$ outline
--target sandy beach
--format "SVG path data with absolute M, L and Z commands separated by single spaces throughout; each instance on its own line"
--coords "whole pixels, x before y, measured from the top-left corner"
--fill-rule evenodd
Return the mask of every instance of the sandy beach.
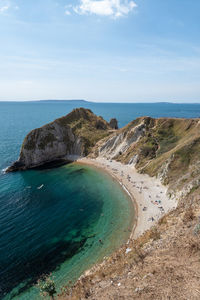
M 167 187 L 161 184 L 160 180 L 154 177 L 150 177 L 149 175 L 145 174 L 139 174 L 134 167 L 135 166 L 122 164 L 114 160 L 109 160 L 103 157 L 99 157 L 95 159 L 84 158 L 77 160 L 78 163 L 90 164 L 102 169 L 107 172 L 117 180 L 132 199 L 135 209 L 135 220 L 131 236 L 134 239 L 143 234 L 147 230 L 151 228 L 162 216 L 177 206 L 177 202 L 167 196 Z

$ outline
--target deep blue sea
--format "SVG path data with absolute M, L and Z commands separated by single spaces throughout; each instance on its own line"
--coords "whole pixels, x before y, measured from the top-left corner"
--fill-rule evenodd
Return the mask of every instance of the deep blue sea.
M 70 280 L 75 280 L 85 270 L 118 247 L 127 240 L 133 219 L 133 211 L 131 202 L 119 185 L 111 177 L 92 167 L 72 164 L 49 170 L 35 170 L 6 174 L 2 170 L 18 158 L 21 144 L 26 134 L 31 130 L 66 114 L 76 107 L 90 108 L 95 114 L 100 115 L 107 120 L 113 117 L 118 118 L 120 128 L 139 116 L 195 118 L 200 116 L 200 104 L 172 104 L 168 103 L 148 104 L 135 104 L 93 103 L 81 101 L 44 101 L 40 102 L 0 102 L 0 217 L 0 299 L 40 299 L 37 287 L 32 287 L 43 274 L 53 274 L 56 285 L 57 291 Z M 103 244 L 99 243 L 99 239 L 103 240 Z M 42 184 L 44 188 L 38 189 Z

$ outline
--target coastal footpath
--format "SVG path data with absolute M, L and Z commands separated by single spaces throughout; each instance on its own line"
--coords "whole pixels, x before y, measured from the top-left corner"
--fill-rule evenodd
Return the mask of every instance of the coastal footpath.
M 117 180 L 133 200 L 136 214 L 136 221 L 129 241 L 111 256 L 82 275 L 74 286 L 65 288 L 58 299 L 173 299 L 199 299 L 200 293 L 199 287 L 200 269 L 200 241 L 199 237 L 200 227 L 200 195 L 200 119 L 192 119 L 160 118 L 140 117 L 119 130 L 116 121 L 108 123 L 101 117 L 96 116 L 90 111 L 82 108 L 75 110 L 68 115 L 29 133 L 23 143 L 18 161 L 11 166 L 8 171 L 24 170 L 60 161 L 76 161 L 80 163 L 92 164 L 103 169 Z M 49 131 L 53 135 L 50 140 L 45 138 Z M 63 144 L 60 150 L 59 143 Z

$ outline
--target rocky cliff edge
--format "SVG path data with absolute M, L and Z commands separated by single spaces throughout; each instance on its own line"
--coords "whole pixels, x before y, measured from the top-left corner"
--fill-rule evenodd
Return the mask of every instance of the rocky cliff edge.
M 101 117 L 96 116 L 91 110 L 82 108 L 77 108 L 67 115 L 58 119 L 39 128 L 35 129 L 28 133 L 23 142 L 18 160 L 8 167 L 7 172 L 9 172 L 37 167 L 52 163 L 67 162 L 74 161 L 76 158 L 87 155 L 92 147 L 101 139 L 109 135 L 113 131 L 109 123 L 108 123 Z

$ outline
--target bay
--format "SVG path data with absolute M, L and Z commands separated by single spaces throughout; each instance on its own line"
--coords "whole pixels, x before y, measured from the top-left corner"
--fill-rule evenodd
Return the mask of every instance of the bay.
M 5 174 L 2 170 L 12 163 L 18 157 L 21 145 L 25 136 L 28 132 L 70 112 L 74 107 L 83 107 L 91 109 L 95 113 L 103 117 L 108 121 L 113 117 L 118 118 L 120 128 L 139 116 L 195 118 L 200 116 L 200 104 L 141 103 L 128 104 L 118 103 L 96 103 L 80 101 L 56 101 L 38 102 L 0 102 L 0 208 L 0 297 L 7 299 L 24 299 L 39 299 L 38 289 L 30 288 L 42 274 L 54 273 L 57 291 L 71 279 L 75 280 L 83 271 L 102 259 L 103 256 L 108 255 L 127 240 L 130 233 L 128 229 L 133 221 L 133 209 L 128 197 L 117 183 L 106 174 L 92 167 L 73 164 L 49 170 L 34 170 L 23 172 Z M 103 246 L 98 240 L 103 240 Z

